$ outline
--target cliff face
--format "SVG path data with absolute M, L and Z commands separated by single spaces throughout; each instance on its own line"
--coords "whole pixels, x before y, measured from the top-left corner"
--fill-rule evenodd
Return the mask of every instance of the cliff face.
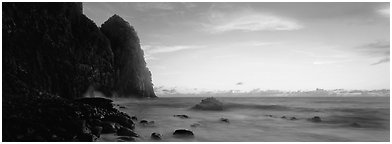
M 153 91 L 151 80 L 151 74 L 149 70 L 146 66 L 146 63 L 144 59 L 144 55 L 143 51 L 140 46 L 140 42 L 136 32 L 132 26 L 127 22 L 117 15 L 114 15 L 107 20 L 101 27 L 102 32 L 106 35 L 111 42 L 111 46 L 114 54 L 114 60 L 115 82 L 114 87 L 116 92 L 120 95 L 134 95 L 140 97 L 156 97 Z
M 126 27 L 120 23 L 115 23 L 109 27 L 104 28 L 105 34 L 89 19 L 82 12 L 82 3 L 3 3 L 3 79 L 3 93 L 27 95 L 31 93 L 46 93 L 58 95 L 67 98 L 73 98 L 82 96 L 86 91 L 91 86 L 109 96 L 112 92 L 116 92 L 123 96 L 132 96 L 129 94 L 135 94 L 139 97 L 156 97 L 152 89 L 151 76 L 146 66 L 136 33 L 130 26 Z M 126 28 L 125 32 L 117 32 Z

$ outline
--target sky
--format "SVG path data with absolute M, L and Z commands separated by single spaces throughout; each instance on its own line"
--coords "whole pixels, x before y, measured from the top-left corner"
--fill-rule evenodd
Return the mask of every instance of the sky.
M 269 90 L 283 90 L 287 91 L 323 89 L 361 89 L 366 90 L 390 88 L 390 10 L 389 3 L 289 3 L 268 3 L 264 2 L 250 3 L 191 3 L 187 2 L 179 3 L 143 3 L 129 2 L 127 3 L 84 3 L 83 12 L 99 26 L 111 16 L 117 14 L 130 23 L 137 31 L 148 67 L 152 73 L 152 79 L 156 90 L 186 93 L 195 93 L 209 91 L 226 91 L 231 90 L 244 91 L 250 91 L 254 89 Z

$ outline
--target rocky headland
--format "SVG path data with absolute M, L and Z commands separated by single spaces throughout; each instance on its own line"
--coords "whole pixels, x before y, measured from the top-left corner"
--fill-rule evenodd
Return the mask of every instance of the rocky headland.
M 117 14 L 110 18 L 100 27 L 83 14 L 83 3 L 3 3 L 2 33 L 3 37 L 3 108 L 3 141 L 94 141 L 103 133 L 115 133 L 129 138 L 138 136 L 133 132 L 134 124 L 130 116 L 113 107 L 110 99 L 104 98 L 82 98 L 93 91 L 102 92 L 106 97 L 156 98 L 153 88 L 151 77 L 151 73 L 147 67 L 144 58 L 143 51 L 140 47 L 140 41 L 134 28 Z

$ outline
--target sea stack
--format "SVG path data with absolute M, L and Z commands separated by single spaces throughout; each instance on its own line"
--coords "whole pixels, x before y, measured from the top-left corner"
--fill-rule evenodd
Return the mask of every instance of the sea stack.
M 114 73 L 115 81 L 114 86 L 115 90 L 119 96 L 126 96 L 147 97 L 152 98 L 156 97 L 152 86 L 151 73 L 147 67 L 144 58 L 144 53 L 140 45 L 140 41 L 135 30 L 131 25 L 118 15 L 114 15 L 107 20 L 107 21 L 103 23 L 101 27 L 101 31 L 107 36 L 111 43 L 111 47 L 113 51 L 114 55 Z

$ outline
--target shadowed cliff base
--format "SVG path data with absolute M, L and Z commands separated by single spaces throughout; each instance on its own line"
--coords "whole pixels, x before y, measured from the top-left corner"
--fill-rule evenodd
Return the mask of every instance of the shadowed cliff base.
M 133 123 L 128 115 L 113 108 L 109 100 L 93 99 L 78 100 L 87 92 L 99 91 L 108 97 L 156 98 L 156 96 L 152 88 L 151 74 L 146 65 L 138 37 L 132 26 L 116 15 L 109 19 L 103 26 L 102 30 L 92 21 L 84 15 L 82 3 L 3 3 L 3 23 L 2 27 L 3 41 L 3 116 L 3 141 L 95 141 L 105 127 L 107 123 L 116 124 L 116 129 L 132 131 Z M 105 107 L 95 105 L 98 100 L 100 104 L 104 103 Z

